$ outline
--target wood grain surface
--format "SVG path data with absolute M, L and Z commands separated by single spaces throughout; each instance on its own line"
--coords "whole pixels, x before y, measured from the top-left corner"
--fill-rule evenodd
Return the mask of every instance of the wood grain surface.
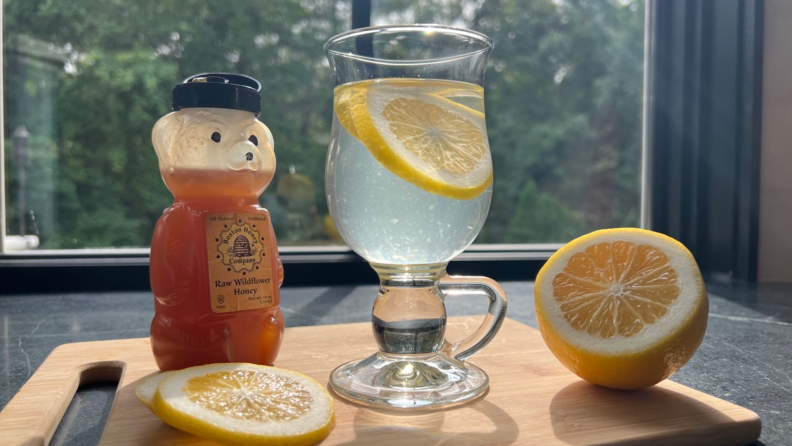
M 487 371 L 491 380 L 490 390 L 483 397 L 465 405 L 449 409 L 419 412 L 369 409 L 336 398 L 336 428 L 321 445 L 483 445 L 487 444 L 584 445 L 595 444 L 644 445 L 743 445 L 758 439 L 761 428 L 759 417 L 752 411 L 667 380 L 657 386 L 639 391 L 614 391 L 585 383 L 565 369 L 548 350 L 537 331 L 507 318 L 495 340 L 471 361 Z M 55 350 L 0 414 L 0 443 L 4 445 L 47 445 L 76 390 L 81 383 L 120 379 L 118 391 L 101 443 L 107 445 L 210 445 L 215 443 L 181 432 L 163 423 L 135 398 L 134 388 L 140 378 L 156 370 L 148 338 L 64 344 Z M 366 356 L 377 351 L 369 323 L 289 328 L 276 365 L 304 373 L 326 385 L 330 371 L 341 363 Z M 477 327 L 482 317 L 460 317 L 449 319 L 449 339 L 459 339 Z

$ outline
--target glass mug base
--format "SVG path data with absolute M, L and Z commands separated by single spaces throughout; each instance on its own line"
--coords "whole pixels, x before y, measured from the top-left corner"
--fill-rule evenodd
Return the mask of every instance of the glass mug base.
M 330 375 L 330 387 L 341 397 L 363 405 L 404 409 L 426 409 L 445 408 L 467 402 L 484 394 L 488 388 L 489 379 L 486 373 L 474 365 L 453 360 L 441 353 L 414 355 L 391 355 L 380 352 L 364 359 L 350 362 L 336 368 Z

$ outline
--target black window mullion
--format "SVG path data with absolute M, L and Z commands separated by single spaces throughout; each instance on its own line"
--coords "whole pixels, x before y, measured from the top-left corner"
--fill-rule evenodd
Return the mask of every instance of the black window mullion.
M 653 101 L 650 114 L 652 134 L 648 136 L 652 190 L 650 227 L 680 240 L 692 251 L 704 273 L 711 276 L 753 281 L 757 277 L 759 142 L 761 120 L 762 0 L 731 2 L 708 0 L 665 0 L 652 2 L 656 47 L 653 55 Z
M 746 36 L 741 42 L 741 51 L 743 63 L 741 67 L 740 98 L 738 102 L 739 145 L 748 148 L 740 152 L 737 167 L 737 198 L 735 231 L 734 236 L 736 243 L 736 270 L 746 272 L 746 279 L 756 281 L 758 274 L 758 243 L 761 131 L 761 113 L 757 112 L 762 107 L 763 46 L 764 4 L 760 0 L 754 7 L 749 3 L 740 3 L 739 17 L 742 17 L 740 34 Z
M 372 10 L 371 0 L 352 0 L 352 8 L 351 12 L 352 18 L 351 28 L 354 29 L 369 27 L 371 23 L 371 8 Z

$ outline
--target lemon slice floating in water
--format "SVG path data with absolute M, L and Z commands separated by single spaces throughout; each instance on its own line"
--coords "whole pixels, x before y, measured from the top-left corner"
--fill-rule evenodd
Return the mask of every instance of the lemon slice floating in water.
M 535 286 L 535 301 L 538 325 L 549 348 L 566 367 L 587 381 L 611 388 L 634 389 L 651 386 L 672 375 L 690 359 L 702 341 L 706 329 L 708 313 L 708 298 L 700 272 L 692 254 L 680 243 L 664 235 L 642 229 L 623 228 L 597 231 L 574 240 L 553 255 L 538 274 Z
M 361 93 L 361 89 L 340 87 L 334 96 L 334 109 L 341 125 L 354 137 L 358 139 L 358 135 L 352 119 L 350 108 L 362 98 L 357 97 Z
M 298 373 L 278 368 L 248 364 L 213 364 L 205 366 L 193 367 L 175 373 L 162 380 L 153 398 L 154 412 L 165 422 L 184 431 L 225 444 L 244 445 L 276 444 L 281 445 L 311 445 L 327 437 L 334 426 L 334 402 L 326 389 L 313 379 Z
M 367 148 L 378 162 L 400 178 L 428 192 L 450 198 L 466 200 L 477 197 L 492 184 L 492 164 L 486 129 L 484 114 L 446 96 L 428 93 L 433 90 L 444 91 L 441 87 L 450 82 L 414 79 L 385 80 L 349 83 L 338 87 L 335 93 L 335 110 L 341 125 Z M 456 83 L 468 90 L 481 88 L 470 84 Z

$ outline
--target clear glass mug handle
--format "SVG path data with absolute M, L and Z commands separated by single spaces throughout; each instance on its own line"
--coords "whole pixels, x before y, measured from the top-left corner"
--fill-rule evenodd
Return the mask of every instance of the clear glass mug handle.
M 508 300 L 504 291 L 498 283 L 490 278 L 478 276 L 451 276 L 447 275 L 440 280 L 439 286 L 441 292 L 446 298 L 455 296 L 483 294 L 489 298 L 489 304 L 488 311 L 483 322 L 472 335 L 457 343 L 446 342 L 443 348 L 443 352 L 450 357 L 459 361 L 463 361 L 473 356 L 486 346 L 495 336 L 503 322 L 506 313 Z

